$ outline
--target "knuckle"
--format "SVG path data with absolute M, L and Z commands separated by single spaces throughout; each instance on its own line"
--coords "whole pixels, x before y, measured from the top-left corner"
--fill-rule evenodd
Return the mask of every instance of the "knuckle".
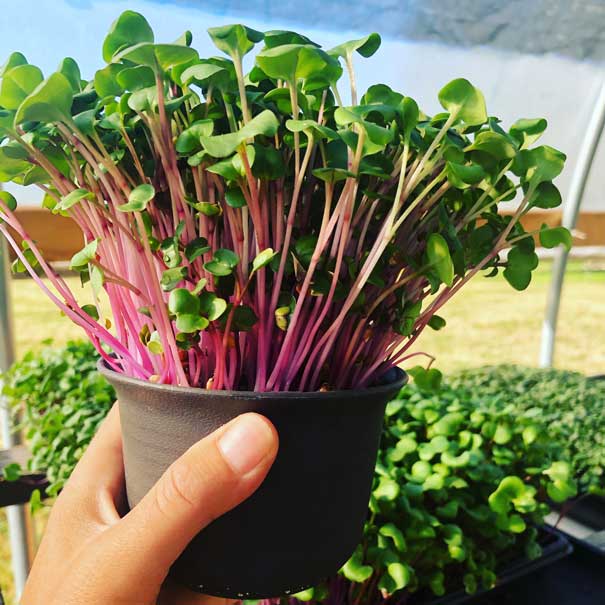
M 171 516 L 174 512 L 175 508 L 178 510 L 195 506 L 196 500 L 192 492 L 191 484 L 194 479 L 191 469 L 185 464 L 181 461 L 170 466 L 157 486 L 155 493 L 156 506 L 161 513 L 166 516 Z

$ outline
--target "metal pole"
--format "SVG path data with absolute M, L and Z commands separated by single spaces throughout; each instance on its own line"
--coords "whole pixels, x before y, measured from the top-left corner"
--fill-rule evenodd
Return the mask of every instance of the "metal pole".
M 578 157 L 578 162 L 571 181 L 568 197 L 563 210 L 562 225 L 572 230 L 575 226 L 581 205 L 586 184 L 605 123 L 605 80 L 601 87 Z M 551 367 L 553 363 L 557 324 L 561 294 L 568 256 L 567 250 L 560 245 L 555 254 L 552 272 L 552 277 L 542 331 L 540 357 L 540 367 Z
M 7 517 L 16 597 L 18 601 L 26 581 L 31 562 L 29 525 L 27 509 L 23 506 L 10 506 L 5 509 Z M 8 256 L 7 242 L 4 238 L 0 238 L 0 365 L 0 372 L 5 370 L 14 362 L 14 345 L 10 304 Z M 20 443 L 20 435 L 12 431 L 11 415 L 6 402 L 0 394 L 0 421 L 2 430 L 1 435 L 4 447 L 9 448 Z

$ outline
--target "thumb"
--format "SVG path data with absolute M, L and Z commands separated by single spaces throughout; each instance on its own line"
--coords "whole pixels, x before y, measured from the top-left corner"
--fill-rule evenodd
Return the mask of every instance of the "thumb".
M 240 416 L 194 445 L 166 470 L 163 476 L 138 505 L 106 534 L 109 548 L 119 559 L 128 552 L 128 567 L 121 565 L 119 572 L 126 586 L 140 585 L 140 579 L 144 577 L 150 586 L 154 584 L 158 590 L 170 567 L 197 533 L 218 517 L 236 506 L 252 494 L 263 481 L 275 458 L 278 447 L 278 436 L 272 424 L 265 418 L 257 414 L 249 413 Z

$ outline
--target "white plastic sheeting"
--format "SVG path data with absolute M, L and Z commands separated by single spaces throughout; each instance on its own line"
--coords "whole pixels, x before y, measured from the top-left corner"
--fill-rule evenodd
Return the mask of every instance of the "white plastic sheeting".
M 325 47 L 373 30 L 410 35 L 412 29 L 417 37 L 440 38 L 463 46 L 449 46 L 431 41 L 400 41 L 387 37 L 381 49 L 373 58 L 357 60 L 359 89 L 381 81 L 415 98 L 428 113 L 438 112 L 437 93 L 443 84 L 456 77 L 467 77 L 484 92 L 490 112 L 503 118 L 506 126 L 519 117 L 547 117 L 550 127 L 543 140 L 567 153 L 569 158 L 565 171 L 558 183 L 565 194 L 601 82 L 602 65 L 552 53 L 530 54 L 526 51 L 551 48 L 578 56 L 597 55 L 603 47 L 598 32 L 605 30 L 587 26 L 585 22 L 605 24 L 605 10 L 601 10 L 602 2 L 585 1 L 580 12 L 577 2 L 566 2 L 562 13 L 567 30 L 567 41 L 561 39 L 561 30 L 544 32 L 544 23 L 555 23 L 561 3 L 541 0 L 512 0 L 504 10 L 501 3 L 490 0 L 425 2 L 380 0 L 364 3 L 365 18 L 339 0 L 323 3 L 324 11 L 299 10 L 304 5 L 248 0 L 245 4 L 234 0 L 220 4 L 200 1 L 123 0 L 22 0 L 3 6 L 4 19 L 0 41 L 0 59 L 15 49 L 24 52 L 29 60 L 50 73 L 64 56 L 72 56 L 80 63 L 84 75 L 89 77 L 102 65 L 100 51 L 103 38 L 114 18 L 124 9 L 138 10 L 147 16 L 160 40 L 173 40 L 185 29 L 193 30 L 195 45 L 202 55 L 219 54 L 204 31 L 210 26 L 239 21 L 260 29 L 291 28 L 303 31 Z M 605 211 L 604 172 L 591 174 L 582 208 Z M 526 40 L 535 34 L 524 21 L 539 18 L 542 4 L 540 32 L 548 37 L 538 40 Z M 349 13 L 348 21 L 364 31 L 348 31 L 336 14 L 338 6 Z M 37 203 L 41 198 L 37 191 L 18 192 L 22 203 Z M 597 151 L 596 165 L 605 164 L 604 148 Z M 527 52 L 517 52 L 510 31 L 517 28 L 518 48 Z M 582 33 L 568 31 L 576 23 L 584 23 Z M 473 42 L 486 42 L 497 46 L 468 46 Z M 389 27 L 384 15 L 390 15 L 395 26 Z M 512 20 L 506 34 L 502 28 L 507 19 Z M 296 20 L 305 20 L 313 25 L 295 24 Z

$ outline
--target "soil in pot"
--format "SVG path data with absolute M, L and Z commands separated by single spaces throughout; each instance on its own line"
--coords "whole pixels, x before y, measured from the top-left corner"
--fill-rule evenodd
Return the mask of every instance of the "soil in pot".
M 407 380 L 402 370 L 393 370 L 381 385 L 358 391 L 264 393 L 191 389 L 148 383 L 118 374 L 101 364 L 100 371 L 116 389 L 120 404 L 128 500 L 131 506 L 136 505 L 173 461 L 199 440 L 242 413 L 257 412 L 269 418 L 279 432 L 280 446 L 277 458 L 264 483 L 248 500 L 214 522 L 194 539 L 170 572 L 179 582 L 196 591 L 229 598 L 265 598 L 294 593 L 311 586 L 337 571 L 358 544 L 365 520 L 386 403 L 394 397 Z

